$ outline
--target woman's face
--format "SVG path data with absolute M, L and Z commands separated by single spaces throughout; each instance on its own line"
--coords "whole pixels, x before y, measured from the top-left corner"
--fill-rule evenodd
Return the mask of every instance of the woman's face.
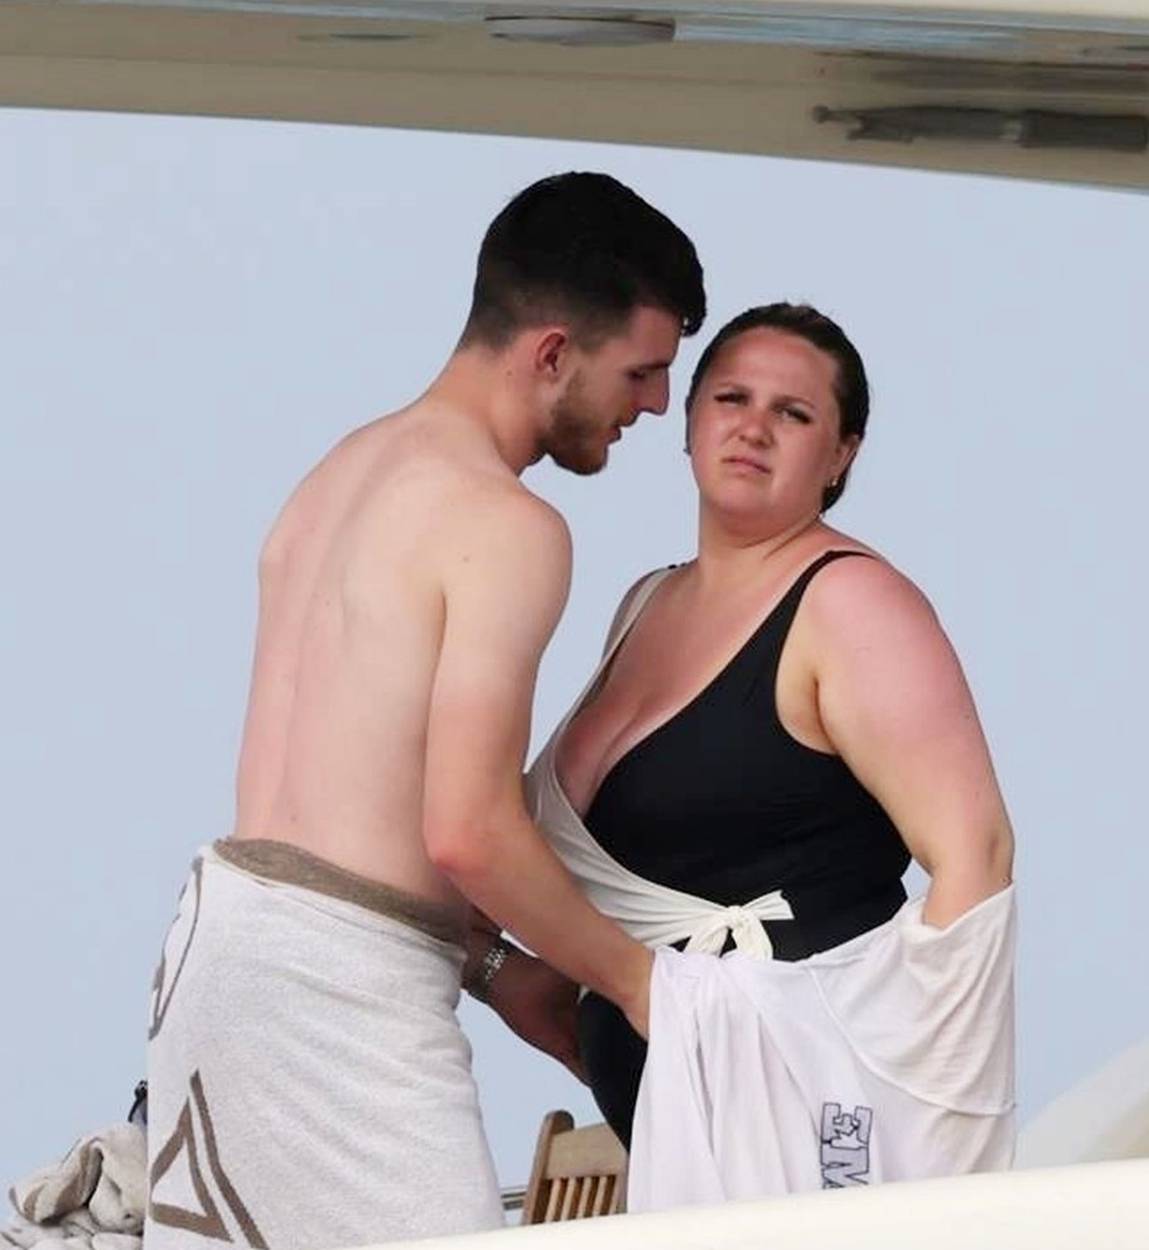
M 689 448 L 704 507 L 742 520 L 760 522 L 765 532 L 777 532 L 820 513 L 823 490 L 847 467 L 858 445 L 857 437 L 842 438 L 835 386 L 838 367 L 835 359 L 797 335 L 772 328 L 753 328 L 723 345 L 701 382 L 689 413 Z

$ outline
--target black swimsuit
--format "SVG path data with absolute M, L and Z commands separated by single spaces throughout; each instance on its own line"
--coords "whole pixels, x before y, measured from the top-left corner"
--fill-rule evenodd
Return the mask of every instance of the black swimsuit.
M 824 565 L 862 552 L 830 551 L 809 565 L 730 663 L 697 697 L 623 756 L 606 775 L 582 821 L 590 834 L 614 859 L 642 878 L 723 904 L 737 904 L 781 888 L 796 918 L 765 923 L 777 959 L 797 960 L 842 943 L 888 920 L 906 899 L 901 880 L 910 858 L 895 825 L 838 756 L 806 747 L 790 736 L 778 718 L 774 690 L 783 646 L 807 585 Z M 646 1047 L 612 1003 L 588 993 L 578 1011 L 580 1044 L 597 1105 L 624 1143 L 628 1142 Z

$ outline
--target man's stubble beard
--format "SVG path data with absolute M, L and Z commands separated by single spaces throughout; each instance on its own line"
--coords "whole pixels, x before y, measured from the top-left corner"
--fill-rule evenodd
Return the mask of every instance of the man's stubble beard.
M 576 373 L 554 406 L 549 430 L 543 442 L 543 451 L 560 467 L 580 475 L 593 475 L 605 467 L 609 455 L 601 422 L 590 412 L 585 393 L 586 389 L 582 374 Z

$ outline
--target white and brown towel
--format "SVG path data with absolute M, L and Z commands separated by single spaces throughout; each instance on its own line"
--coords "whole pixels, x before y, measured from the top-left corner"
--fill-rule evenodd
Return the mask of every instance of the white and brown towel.
M 463 955 L 456 923 L 442 912 L 280 843 L 225 842 L 206 849 L 196 861 L 156 975 L 150 1028 L 148 1122 L 150 1196 L 145 1235 L 147 1250 L 205 1250 L 214 1242 L 260 1250 L 312 1250 L 499 1227 L 503 1215 L 470 1067 L 470 1050 L 455 1015 Z
M 13 1224 L 0 1232 L 0 1247 L 45 1250 L 140 1250 L 147 1190 L 145 1133 L 134 1124 L 121 1124 L 80 1139 L 61 1161 L 40 1171 L 12 1187 L 9 1196 L 17 1214 Z

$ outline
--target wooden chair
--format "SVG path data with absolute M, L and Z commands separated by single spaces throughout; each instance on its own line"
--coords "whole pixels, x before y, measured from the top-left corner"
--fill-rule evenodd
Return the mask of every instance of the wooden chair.
M 625 1209 L 627 1153 L 607 1124 L 597 1124 L 575 1129 L 572 1115 L 560 1109 L 546 1114 L 541 1126 L 530 1179 L 524 1200 L 522 1224 L 536 1224 L 620 1213 Z

